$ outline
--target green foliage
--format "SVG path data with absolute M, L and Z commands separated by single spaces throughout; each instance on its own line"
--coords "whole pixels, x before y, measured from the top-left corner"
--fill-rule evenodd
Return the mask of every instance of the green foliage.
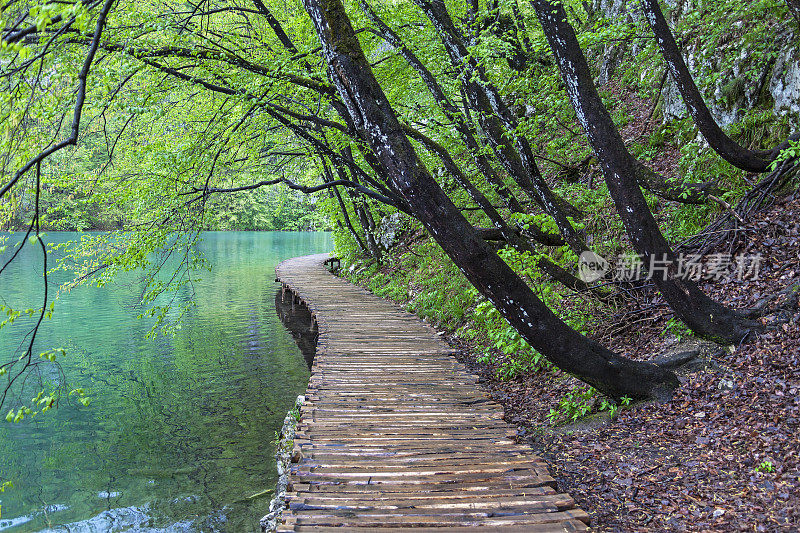
M 557 225 L 552 216 L 544 213 L 512 213 L 510 216 L 511 220 L 515 222 L 521 227 L 527 230 L 532 226 L 538 227 L 543 231 L 549 233 L 558 234 L 559 230 Z
M 787 147 L 781 151 L 776 159 L 771 165 L 771 169 L 775 170 L 780 163 L 794 159 L 800 158 L 800 140 L 794 141 L 790 140 Z
M 12 481 L 6 481 L 4 482 L 0 482 L 0 495 L 8 489 L 10 489 L 14 486 Z M 0 506 L 0 519 L 2 516 L 2 506 Z
M 374 273 L 368 280 L 368 287 L 371 291 L 379 296 L 396 301 L 404 302 L 408 300 L 408 293 L 406 284 L 403 283 L 404 280 L 401 272 L 391 277 L 379 271 Z M 397 279 L 398 275 L 400 279 Z
M 682 340 L 686 336 L 691 335 L 691 332 L 681 320 L 673 316 L 666 322 L 665 327 L 662 334 L 670 333 L 676 337 L 678 341 Z
M 511 354 L 500 364 L 496 371 L 497 378 L 503 381 L 510 381 L 521 377 L 528 373 L 535 372 L 545 367 L 549 367 L 549 363 L 536 351 L 529 347 L 518 352 Z
M 587 415 L 591 412 L 592 408 L 590 401 L 594 399 L 595 395 L 595 391 L 590 387 L 574 386 L 568 393 L 563 396 L 558 405 L 558 409 L 551 409 L 547 416 L 548 420 L 554 425 L 561 420 L 569 420 L 574 421 Z
M 20 423 L 27 417 L 34 418 L 39 415 L 47 412 L 57 405 L 61 394 L 56 390 L 50 391 L 40 390 L 36 396 L 31 399 L 29 405 L 22 405 L 14 409 L 10 409 L 4 418 L 7 423 Z M 89 406 L 91 400 L 86 394 L 84 389 L 74 389 L 68 393 L 67 397 L 75 396 L 78 402 L 85 407 Z M 63 350 L 58 349 L 51 352 L 59 352 L 63 354 Z M 52 357 L 51 362 L 55 361 L 55 357 Z
M 597 390 L 590 386 L 577 385 L 565 394 L 559 402 L 557 408 L 550 409 L 547 418 L 552 425 L 559 425 L 577 421 L 594 413 L 608 412 L 611 417 L 615 417 L 620 407 L 628 407 L 631 403 L 631 397 L 623 396 L 618 403 L 607 398 L 600 399 L 600 395 Z
M 498 378 L 504 380 L 511 380 L 530 372 L 534 372 L 549 365 L 545 359 L 525 341 L 513 327 L 505 320 L 491 303 L 484 300 L 476 305 L 470 326 L 469 335 L 474 338 L 480 336 L 486 340 L 487 347 L 484 358 L 478 360 L 485 363 L 495 362 L 490 350 L 503 354 L 496 372 Z
M 757 466 L 754 470 L 755 472 L 768 473 L 775 473 L 775 468 L 771 461 L 765 460 Z
M 296 406 L 291 410 L 289 411 L 290 417 L 291 415 L 294 419 L 294 420 L 299 422 L 300 421 L 301 415 L 300 410 L 298 406 Z
M 204 228 L 211 230 L 251 230 L 264 231 L 287 230 L 316 230 L 329 228 L 328 220 L 317 209 L 317 199 L 296 191 L 292 191 L 280 186 L 215 197 L 209 203 L 207 220 Z

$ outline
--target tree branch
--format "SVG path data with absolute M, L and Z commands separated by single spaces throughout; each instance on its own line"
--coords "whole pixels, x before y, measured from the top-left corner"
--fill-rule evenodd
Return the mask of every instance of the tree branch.
M 306 186 L 298 184 L 284 177 L 268 180 L 264 180 L 251 184 L 243 186 L 226 188 L 201 188 L 195 187 L 190 191 L 179 193 L 179 195 L 187 195 L 200 193 L 202 195 L 192 200 L 194 201 L 201 197 L 212 194 L 241 192 L 282 183 L 293 190 L 297 190 L 306 194 L 310 194 L 333 187 L 340 186 L 344 186 L 352 188 L 374 199 L 383 203 L 402 210 L 393 199 L 383 195 L 359 183 L 350 180 L 342 179 L 336 180 L 313 186 Z
M 69 137 L 36 155 L 17 171 L 8 183 L 0 191 L 0 199 L 15 185 L 24 174 L 34 166 L 40 163 L 54 153 L 70 145 L 75 145 L 77 141 L 83 108 L 85 102 L 87 78 L 91 66 L 99 46 L 100 40 L 108 15 L 115 0 L 106 0 L 98 18 L 90 47 L 78 76 L 78 86 L 76 102 L 74 108 Z

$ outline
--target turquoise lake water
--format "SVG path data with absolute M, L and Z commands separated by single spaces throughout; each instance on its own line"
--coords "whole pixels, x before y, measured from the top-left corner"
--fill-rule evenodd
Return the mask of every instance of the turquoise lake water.
M 135 274 L 127 274 L 106 288 L 82 287 L 60 297 L 52 320 L 46 321 L 37 339 L 37 352 L 59 346 L 67 350 L 58 365 L 46 364 L 40 377 L 47 383 L 85 389 L 92 401 L 88 407 L 65 401 L 55 410 L 19 424 L 0 423 L 0 481 L 11 480 L 15 487 L 0 495 L 2 533 L 37 531 L 136 531 L 155 532 L 212 531 L 239 532 L 258 531 L 258 519 L 266 512 L 271 495 L 249 497 L 273 487 L 276 480 L 273 440 L 296 396 L 305 390 L 310 372 L 303 356 L 275 313 L 274 265 L 285 258 L 332 250 L 328 233 L 205 232 L 200 248 L 213 265 L 194 286 L 196 306 L 189 311 L 176 335 L 145 338 L 153 322 L 135 317 L 142 311 L 134 306 L 144 285 Z M 0 278 L 0 302 L 10 306 L 36 307 L 41 291 L 41 261 L 34 248 L 28 247 Z M 4 362 L 19 347 L 28 328 L 17 324 L 0 331 L 0 353 Z M 74 233 L 50 233 L 49 242 L 63 242 L 77 237 Z M 32 381 L 22 396 L 27 399 L 42 387 Z M 9 255 L 8 250 L 0 256 L 1 265 Z M 186 290 L 177 295 L 188 299 Z

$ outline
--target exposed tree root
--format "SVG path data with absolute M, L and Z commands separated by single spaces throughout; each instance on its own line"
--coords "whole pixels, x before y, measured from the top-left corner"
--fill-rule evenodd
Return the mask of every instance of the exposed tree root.
M 711 180 L 701 183 L 681 183 L 677 181 L 672 182 L 666 177 L 656 172 L 645 165 L 637 161 L 636 172 L 636 177 L 640 186 L 662 198 L 673 201 L 686 204 L 706 204 L 716 196 L 720 196 L 724 191 L 717 186 L 715 180 Z
M 781 163 L 777 169 L 767 174 L 731 209 L 727 210 L 701 232 L 680 244 L 677 248 L 681 251 L 703 254 L 725 242 L 729 243 L 729 249 L 733 250 L 744 232 L 749 230 L 741 221 L 748 221 L 757 213 L 764 208 L 773 204 L 777 194 L 788 186 L 797 175 L 800 168 L 800 162 L 794 160 Z
M 757 318 L 783 310 L 793 310 L 797 308 L 800 297 L 800 281 L 788 286 L 781 291 L 774 293 L 763 298 L 752 308 L 746 311 L 748 318 Z M 775 309 L 770 310 L 769 308 L 772 303 L 780 299 L 782 297 L 786 297 L 785 301 Z

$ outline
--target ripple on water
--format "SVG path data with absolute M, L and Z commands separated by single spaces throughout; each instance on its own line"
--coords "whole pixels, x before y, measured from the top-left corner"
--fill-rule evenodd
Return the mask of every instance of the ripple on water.
M 70 506 L 58 504 L 52 504 L 44 507 L 39 511 L 29 514 L 9 519 L 0 520 L 0 531 L 7 530 L 28 523 L 41 516 L 48 515 L 62 511 L 68 510 Z
M 41 375 L 43 380 L 73 388 L 85 388 L 93 400 L 88 408 L 68 400 L 45 416 L 0 430 L 0 480 L 12 479 L 15 488 L 3 494 L 1 529 L 4 533 L 30 533 L 48 527 L 57 532 L 130 531 L 255 531 L 270 499 L 249 497 L 274 486 L 276 478 L 271 441 L 298 394 L 305 390 L 309 374 L 307 363 L 276 315 L 273 301 L 275 264 L 289 257 L 331 250 L 331 238 L 323 233 L 206 233 L 201 247 L 215 267 L 193 281 L 196 306 L 189 308 L 182 327 L 174 336 L 147 337 L 149 322 L 135 318 L 142 311 L 134 306 L 143 289 L 137 274 L 99 289 L 82 286 L 62 296 L 53 318 L 40 333 L 36 350 L 63 347 L 68 352 L 60 359 L 61 368 Z M 42 271 L 38 254 L 23 251 L 0 283 L 0 300 L 19 309 L 38 306 L 41 288 L 30 273 Z M 18 322 L 20 336 L 0 334 L 0 355 L 16 351 L 27 330 L 24 322 Z M 50 233 L 51 241 L 65 241 L 78 236 Z M 62 505 L 44 509 L 41 502 L 58 502 Z M 38 391 L 30 390 L 19 396 L 31 399 Z M 173 295 L 179 300 L 190 295 L 181 292 Z
M 69 523 L 50 529 L 43 529 L 38 533 L 115 533 L 124 531 L 142 533 L 186 533 L 200 531 L 216 532 L 221 530 L 227 520 L 223 509 L 219 511 L 201 519 L 189 520 L 183 520 L 164 527 L 153 527 L 154 518 L 150 515 L 150 505 L 138 507 L 134 506 L 110 509 L 88 519 Z

